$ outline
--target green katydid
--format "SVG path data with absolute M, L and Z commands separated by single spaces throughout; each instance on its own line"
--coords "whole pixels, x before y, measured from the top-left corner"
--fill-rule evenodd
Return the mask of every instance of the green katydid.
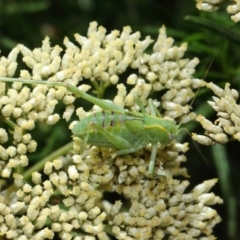
M 85 118 L 74 125 L 72 131 L 74 135 L 83 139 L 83 149 L 87 143 L 102 147 L 114 147 L 118 149 L 116 155 L 120 155 L 132 153 L 145 147 L 150 144 L 152 145 L 152 149 L 149 164 L 148 171 L 150 175 L 153 175 L 155 164 L 158 144 L 160 144 L 162 148 L 170 144 L 178 132 L 179 126 L 173 121 L 167 120 L 157 116 L 156 110 L 151 99 L 149 99 L 150 114 L 147 114 L 146 111 L 137 96 L 136 99 L 138 104 L 142 112 L 129 112 L 111 102 L 94 97 L 72 85 L 60 82 L 56 82 L 40 81 L 20 79 L 0 78 L 0 81 L 9 82 L 19 82 L 29 84 L 41 84 L 53 86 L 62 86 L 67 88 L 71 92 L 77 96 L 85 99 L 102 108 L 103 111 L 94 113 Z

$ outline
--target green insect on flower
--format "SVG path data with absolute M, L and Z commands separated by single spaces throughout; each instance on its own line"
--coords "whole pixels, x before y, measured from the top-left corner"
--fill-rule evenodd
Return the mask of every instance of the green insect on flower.
M 150 175 L 154 175 L 154 170 L 156 159 L 158 144 L 163 148 L 170 144 L 173 140 L 178 132 L 179 126 L 173 121 L 164 119 L 160 117 L 150 98 L 148 102 L 151 114 L 147 114 L 139 98 L 136 96 L 136 101 L 142 112 L 133 112 L 127 111 L 113 103 L 92 96 L 72 85 L 59 82 L 36 81 L 20 79 L 2 79 L 2 81 L 11 82 L 19 82 L 29 84 L 41 84 L 53 86 L 61 86 L 65 87 L 74 94 L 79 97 L 81 97 L 97 105 L 102 108 L 102 111 L 94 113 L 85 118 L 74 125 L 72 131 L 74 136 L 80 137 L 83 141 L 81 149 L 83 151 L 88 143 L 99 147 L 116 148 L 117 152 L 112 156 L 118 156 L 135 152 L 145 147 L 150 144 L 152 145 L 151 155 L 149 163 L 148 172 Z

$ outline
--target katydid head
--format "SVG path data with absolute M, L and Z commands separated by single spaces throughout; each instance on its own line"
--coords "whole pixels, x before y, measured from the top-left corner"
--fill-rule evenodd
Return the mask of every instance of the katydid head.
M 153 143 L 159 142 L 161 145 L 162 146 L 166 146 L 170 144 L 176 135 L 178 129 L 176 124 L 172 121 L 160 118 L 146 114 L 144 114 L 144 129 L 147 136 L 150 142 Z

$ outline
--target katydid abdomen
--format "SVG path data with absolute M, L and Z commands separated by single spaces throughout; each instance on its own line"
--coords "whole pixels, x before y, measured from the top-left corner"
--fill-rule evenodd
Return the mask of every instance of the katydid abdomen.
M 124 139 L 133 139 L 135 134 L 130 132 L 126 127 L 124 123 L 127 119 L 126 114 L 113 111 L 101 111 L 92 114 L 82 120 L 75 125 L 74 126 L 72 131 L 74 135 L 79 137 L 83 139 L 87 136 L 87 143 L 97 146 L 102 147 L 115 147 L 122 150 L 125 146 L 120 143 L 116 146 L 114 144 L 108 137 L 99 130 L 99 128 L 103 129 L 109 132 L 110 136 L 120 136 Z

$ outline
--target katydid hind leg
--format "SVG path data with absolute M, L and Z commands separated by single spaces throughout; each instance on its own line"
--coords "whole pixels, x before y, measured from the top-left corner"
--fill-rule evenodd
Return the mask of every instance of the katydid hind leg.
M 139 144 L 136 140 L 135 144 L 134 144 L 119 136 L 110 132 L 106 129 L 98 125 L 95 125 L 96 129 L 102 134 L 118 149 L 117 154 L 118 156 L 126 154 L 136 152 L 146 146 L 144 145 L 142 145 L 139 141 Z
M 104 110 L 113 111 L 118 111 L 122 113 L 126 111 L 121 107 L 118 106 L 112 102 L 111 102 L 94 97 L 87 93 L 86 93 L 78 88 L 72 85 L 67 85 L 68 89 L 77 96 L 79 96 L 90 102 L 91 102 L 96 105 L 100 107 Z
M 89 138 L 89 134 L 87 133 L 86 133 L 82 141 L 82 143 L 81 147 L 80 152 L 83 153 L 85 149 Z
M 97 124 L 95 124 L 95 127 L 97 130 L 99 132 L 107 138 L 109 142 L 110 142 L 118 149 L 126 149 L 131 148 L 132 144 L 130 142 L 123 138 L 115 134 L 114 134 L 101 126 L 100 126 Z

